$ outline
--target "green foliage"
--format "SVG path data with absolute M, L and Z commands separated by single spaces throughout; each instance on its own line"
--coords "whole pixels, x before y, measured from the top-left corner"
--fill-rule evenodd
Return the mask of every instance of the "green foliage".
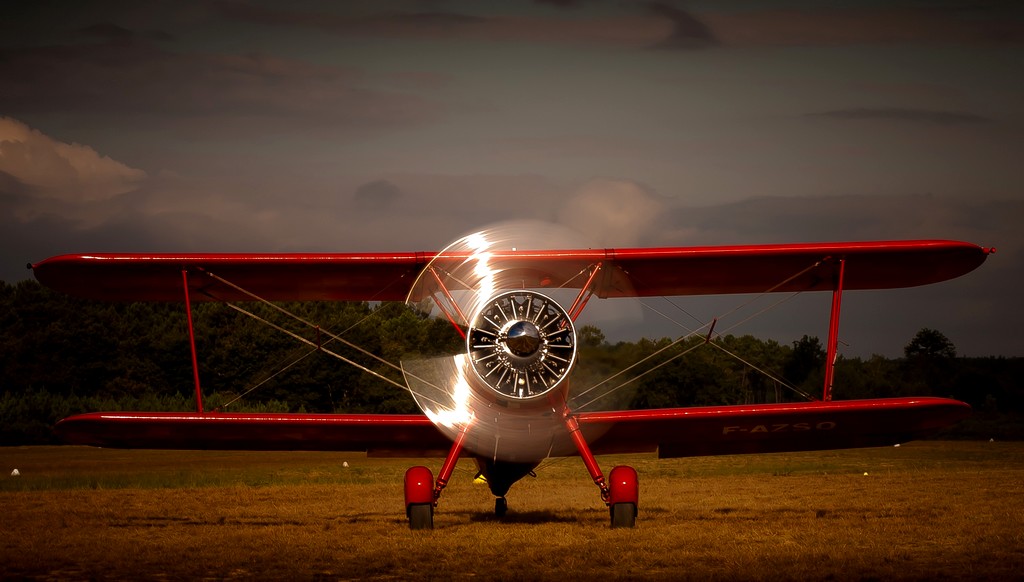
M 956 350 L 954 345 L 945 335 L 938 331 L 930 328 L 922 328 L 904 349 L 904 353 L 907 359 L 948 360 L 956 358 Z
M 193 309 L 204 408 L 231 411 L 352 412 L 410 413 L 418 410 L 408 393 L 374 374 L 403 385 L 402 373 L 387 363 L 459 352 L 463 339 L 446 323 L 397 303 L 288 302 L 271 306 L 258 303 L 241 304 L 248 314 L 217 303 L 197 303 Z M 53 292 L 30 280 L 14 285 L 0 284 L 0 444 L 49 443 L 54 422 L 73 413 L 104 410 L 193 410 L 195 389 L 184 307 L 178 303 L 111 303 L 80 300 Z M 706 343 L 702 337 L 675 342 L 667 338 L 609 343 L 602 330 L 590 325 L 579 329 L 579 360 L 571 381 L 576 409 L 650 408 L 794 401 L 820 396 L 825 355 L 819 338 L 805 336 L 790 346 L 749 336 L 725 336 Z M 904 358 L 840 358 L 837 363 L 834 398 L 867 398 L 906 395 L 937 395 L 965 400 L 977 410 L 972 434 L 983 436 L 988 427 L 999 426 L 998 438 L 1024 433 L 1024 358 L 957 358 L 955 346 L 940 332 L 923 328 L 907 345 Z M 284 311 L 320 327 L 311 329 L 286 316 Z M 328 351 L 373 372 L 339 362 Z

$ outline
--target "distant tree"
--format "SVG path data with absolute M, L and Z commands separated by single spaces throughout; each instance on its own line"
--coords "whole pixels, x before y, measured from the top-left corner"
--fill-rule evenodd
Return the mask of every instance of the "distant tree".
M 597 347 L 603 344 L 606 340 L 606 338 L 602 331 L 597 327 L 593 325 L 584 325 L 579 331 L 579 345 L 587 347 Z
M 922 328 L 904 349 L 906 380 L 903 391 L 909 394 L 930 393 L 936 395 L 949 395 L 955 382 L 955 372 L 956 350 L 952 342 L 941 332 L 928 328 Z
M 922 358 L 929 360 L 948 360 L 956 357 L 956 349 L 953 343 L 943 334 L 936 330 L 928 328 L 922 328 L 904 348 L 905 357 L 909 359 Z
M 800 340 L 793 342 L 793 348 L 783 368 L 784 379 L 796 386 L 800 387 L 811 378 L 823 370 L 826 357 L 826 353 L 817 337 L 804 335 Z

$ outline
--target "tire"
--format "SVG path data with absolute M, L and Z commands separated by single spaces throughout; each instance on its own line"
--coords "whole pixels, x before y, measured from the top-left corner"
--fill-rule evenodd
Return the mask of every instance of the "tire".
M 433 504 L 414 504 L 409 506 L 409 524 L 411 530 L 433 529 Z
M 637 508 L 635 504 L 631 503 L 617 503 L 611 506 L 611 528 L 634 528 L 636 523 L 637 513 Z
M 508 510 L 507 501 L 504 497 L 500 497 L 495 499 L 495 508 L 494 512 L 496 517 L 500 518 L 505 516 Z

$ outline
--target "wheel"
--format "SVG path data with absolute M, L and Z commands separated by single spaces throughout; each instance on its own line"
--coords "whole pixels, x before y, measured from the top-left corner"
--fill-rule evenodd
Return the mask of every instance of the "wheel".
M 639 493 L 639 486 L 637 472 L 629 466 L 615 466 L 609 474 L 609 502 L 611 517 L 611 528 L 617 528 L 626 527 L 631 528 L 635 527 L 636 519 L 638 513 Z
M 495 516 L 500 518 L 505 516 L 508 510 L 507 501 L 504 497 L 500 497 L 495 499 Z
M 637 506 L 632 503 L 616 503 L 611 506 L 611 528 L 634 528 L 636 523 L 637 511 Z
M 433 504 L 412 504 L 408 509 L 410 530 L 433 529 Z

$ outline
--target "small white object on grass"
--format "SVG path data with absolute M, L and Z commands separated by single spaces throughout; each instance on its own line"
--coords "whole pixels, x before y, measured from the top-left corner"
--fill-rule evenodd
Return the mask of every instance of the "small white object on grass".
M 869 474 L 868 472 L 864 472 L 864 476 L 868 476 Z
M 895 448 L 899 448 L 901 445 L 898 443 L 894 445 Z
M 20 471 L 16 468 L 11 472 L 11 476 L 18 476 L 20 475 Z
M 345 468 L 347 468 L 349 467 L 349 463 L 346 461 L 344 461 L 342 466 Z

